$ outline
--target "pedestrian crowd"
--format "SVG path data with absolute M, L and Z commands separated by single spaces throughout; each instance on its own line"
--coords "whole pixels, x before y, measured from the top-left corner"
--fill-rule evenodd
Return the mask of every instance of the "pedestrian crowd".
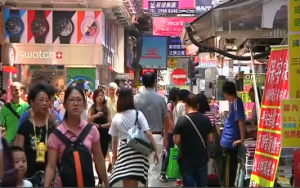
M 225 186 L 225 165 L 229 165 L 229 186 L 234 186 L 237 166 L 237 147 L 245 141 L 244 109 L 242 100 L 238 97 L 234 84 L 230 82 L 225 82 L 222 89 L 226 98 L 230 103 L 229 115 L 226 120 L 223 132 L 221 136 L 216 123 L 218 112 L 217 102 L 212 99 L 208 100 L 204 94 L 195 95 L 184 89 L 172 88 L 169 93 L 167 103 L 164 97 L 155 91 L 156 78 L 152 72 L 146 72 L 143 76 L 142 81 L 145 88 L 134 96 L 131 89 L 119 89 L 117 84 L 113 82 L 107 85 L 100 85 L 93 93 L 77 86 L 69 87 L 65 90 L 57 90 L 51 85 L 41 82 L 33 84 L 25 98 L 24 89 L 21 83 L 15 82 L 11 84 L 10 89 L 11 101 L 7 103 L 5 90 L 1 90 L 0 101 L 1 110 L 0 119 L 2 139 L 0 139 L 0 186 L 5 187 L 110 187 L 121 181 L 124 187 L 138 187 L 140 182 L 149 187 L 161 187 L 160 183 L 171 179 L 168 174 L 177 165 L 180 174 L 177 178 L 176 185 L 187 187 L 206 187 L 208 180 L 208 163 L 212 155 L 210 150 L 215 150 L 218 142 L 222 153 L 220 158 L 213 158 L 220 164 L 218 170 L 220 185 Z M 170 154 L 174 148 L 178 150 L 175 163 L 170 163 L 173 159 Z M 99 180 L 96 186 L 94 168 Z M 106 160 L 110 164 L 106 168 Z M 230 156 L 228 160 L 223 156 Z M 216 136 L 221 138 L 215 140 Z

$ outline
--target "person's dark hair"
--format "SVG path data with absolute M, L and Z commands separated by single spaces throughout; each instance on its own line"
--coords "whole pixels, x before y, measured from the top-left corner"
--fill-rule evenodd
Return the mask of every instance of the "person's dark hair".
M 153 87 L 155 83 L 156 77 L 155 79 L 155 74 L 152 72 L 149 71 L 145 73 L 144 74 L 142 78 L 142 82 L 145 87 Z
M 181 89 L 179 92 L 178 97 L 178 101 L 185 101 L 187 97 L 190 93 L 191 92 L 185 89 Z
M 11 152 L 25 152 L 21 147 L 17 146 L 14 146 L 10 147 Z
M 118 113 L 126 111 L 126 110 L 135 109 L 134 105 L 133 94 L 131 89 L 126 88 L 122 88 L 121 90 L 120 88 L 117 104 L 117 111 Z
M 203 94 L 198 94 L 197 97 L 198 108 L 198 112 L 205 114 L 203 113 L 210 111 L 210 107 L 206 96 Z
M 180 90 L 179 88 L 174 87 L 170 90 L 168 98 L 168 101 L 177 102 L 178 97 Z
M 7 91 L 5 89 L 1 89 L 1 95 L 7 94 Z
M 262 98 L 261 95 L 259 87 L 257 87 L 258 95 L 258 100 L 261 105 L 261 103 L 262 99 L 260 98 Z M 250 96 L 252 92 L 254 94 L 255 91 L 253 86 L 249 91 L 248 93 Z
M 99 85 L 98 88 L 99 89 L 106 90 L 107 86 L 106 88 L 106 85 L 102 84 L 103 85 Z
M 35 100 L 36 97 L 38 93 L 43 92 L 45 92 L 49 98 L 50 100 L 51 95 L 49 94 L 49 90 L 46 84 L 39 83 L 39 84 L 34 85 L 32 89 L 30 91 L 28 95 L 28 102 L 30 103 Z
M 55 87 L 49 84 L 47 84 L 48 90 L 50 97 L 56 96 L 55 95 L 57 92 Z
M 105 92 L 101 89 L 96 89 L 94 92 L 93 96 L 93 100 L 94 104 L 92 106 L 94 110 L 96 104 L 96 100 L 100 92 L 101 93 L 104 95 L 104 100 L 102 106 L 103 104 L 102 108 L 102 112 L 105 113 L 109 112 L 108 111 L 108 109 L 106 105 L 105 94 Z
M 84 90 L 75 86 L 76 87 L 68 87 L 66 91 L 65 90 L 64 102 L 65 104 L 67 100 L 71 94 L 73 90 L 77 90 L 79 92 L 83 99 L 83 103 L 86 104 L 86 100 Z M 67 109 L 66 109 L 64 117 L 64 119 L 65 121 L 68 117 L 68 113 Z
M 197 98 L 198 97 L 194 94 L 191 93 L 187 95 L 185 102 L 187 106 L 191 108 L 196 109 L 198 108 Z
M 226 94 L 230 95 L 232 96 L 237 94 L 237 92 L 235 84 L 232 82 L 227 81 L 223 84 L 222 89 L 223 93 Z

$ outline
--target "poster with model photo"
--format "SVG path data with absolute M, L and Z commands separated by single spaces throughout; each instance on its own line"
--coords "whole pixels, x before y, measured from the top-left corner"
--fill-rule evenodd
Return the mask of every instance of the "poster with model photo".
M 96 75 L 96 68 L 67 68 L 67 87 L 71 86 L 75 86 L 80 83 L 82 83 L 83 84 L 85 89 L 92 91 L 94 91 L 95 87 Z
M 4 12 L 5 35 L 5 42 L 8 43 L 27 43 L 27 10 L 21 9 L 5 9 Z
M 28 43 L 35 43 L 48 44 L 52 44 L 52 11 L 48 10 L 28 10 L 27 17 L 29 18 L 27 19 L 28 25 Z
M 77 12 L 75 11 L 54 11 L 52 12 L 53 18 L 53 43 L 56 44 L 77 44 Z
M 101 11 L 77 11 L 77 21 L 78 29 L 80 29 L 80 32 L 76 32 L 78 33 L 78 38 L 77 40 L 78 44 L 102 44 L 101 26 Z

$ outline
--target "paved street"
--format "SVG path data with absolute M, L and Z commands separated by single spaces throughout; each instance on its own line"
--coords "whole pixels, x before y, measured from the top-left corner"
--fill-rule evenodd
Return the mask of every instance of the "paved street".
M 166 182 L 161 182 L 161 187 L 174 187 L 175 185 L 175 181 L 170 181 Z M 112 187 L 123 187 L 122 182 L 119 182 Z M 94 172 L 96 180 L 96 184 L 98 184 L 98 177 L 94 166 Z M 145 187 L 142 185 L 140 185 L 140 187 Z M 105 164 L 108 166 L 108 163 Z

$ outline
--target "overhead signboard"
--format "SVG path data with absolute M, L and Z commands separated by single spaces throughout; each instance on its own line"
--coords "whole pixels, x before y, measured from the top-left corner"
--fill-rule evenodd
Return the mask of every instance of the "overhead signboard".
M 168 46 L 168 56 L 186 56 L 186 52 L 184 47 L 181 42 L 181 40 L 179 36 L 172 36 L 174 37 L 169 37 Z
M 196 4 L 195 0 L 178 0 L 178 8 L 181 9 L 190 9 L 194 10 L 196 5 Z M 149 1 L 151 1 L 151 0 L 147 0 L 143 0 L 143 9 L 149 9 Z M 170 2 L 173 0 L 165 0 L 165 2 Z M 153 1 L 156 1 L 156 0 L 152 0 Z M 160 1 L 158 0 L 157 0 L 157 1 Z
M 187 22 L 192 22 L 197 18 L 195 17 L 153 17 L 153 35 L 160 36 L 181 36 L 184 29 L 184 24 Z
M 149 12 L 152 14 L 174 14 L 178 13 L 178 1 L 149 1 Z

